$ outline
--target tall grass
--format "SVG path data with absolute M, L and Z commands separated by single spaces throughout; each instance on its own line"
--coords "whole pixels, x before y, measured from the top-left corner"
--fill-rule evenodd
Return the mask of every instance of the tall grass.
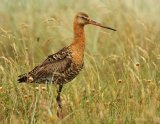
M 133 124 L 160 123 L 160 34 L 160 19 L 159 15 L 160 11 L 160 5 L 158 0 L 136 0 L 132 1 L 126 0 L 100 0 L 76 0 L 61 1 L 51 0 L 1 0 L 0 9 L 0 123 L 8 123 L 15 124 L 28 123 L 32 124 L 36 123 L 41 124 L 55 123 L 74 124 L 118 124 L 125 123 Z M 72 40 L 72 32 L 73 34 L 72 24 L 74 16 L 79 10 L 88 13 L 90 17 L 106 25 L 117 29 L 119 31 L 115 32 L 91 26 L 85 27 L 87 41 L 85 55 L 85 67 L 78 77 L 71 82 L 65 85 L 62 93 L 64 118 L 59 120 L 56 116 L 57 109 L 56 98 L 56 86 L 41 84 L 18 84 L 16 80 L 18 75 L 32 69 L 35 65 L 39 64 L 49 55 L 57 51 L 63 47 L 70 44 Z

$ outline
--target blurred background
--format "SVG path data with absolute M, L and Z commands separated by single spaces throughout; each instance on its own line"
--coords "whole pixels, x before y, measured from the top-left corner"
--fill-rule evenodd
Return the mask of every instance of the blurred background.
M 58 0 L 1 0 L 0 7 L 0 123 L 50 123 L 76 123 L 74 124 L 90 123 L 95 124 L 99 123 L 104 124 L 108 123 L 112 124 L 129 123 L 160 123 L 160 61 L 160 7 L 159 0 L 83 0 Z M 70 83 L 66 84 L 63 90 L 63 107 L 64 119 L 59 120 L 56 116 L 57 107 L 56 102 L 56 87 L 43 84 L 18 84 L 16 80 L 18 75 L 31 70 L 34 66 L 39 64 L 49 55 L 56 52 L 65 46 L 67 46 L 72 42 L 73 32 L 73 20 L 76 13 L 83 12 L 87 13 L 92 19 L 105 25 L 117 29 L 117 33 L 112 31 L 99 28 L 90 25 L 85 27 L 86 36 L 85 65 L 84 69 L 77 78 Z

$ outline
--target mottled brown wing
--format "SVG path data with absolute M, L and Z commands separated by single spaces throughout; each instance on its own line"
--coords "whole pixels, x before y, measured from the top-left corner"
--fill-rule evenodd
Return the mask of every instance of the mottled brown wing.
M 43 61 L 41 65 L 36 66 L 33 70 L 29 72 L 29 75 L 35 75 L 37 73 L 37 69 L 38 70 L 43 67 L 43 68 L 47 66 L 46 65 L 48 66 L 49 64 L 49 66 L 54 63 L 56 64 L 57 62 L 61 62 L 63 60 L 64 61 L 66 57 L 69 57 L 69 53 L 66 46 L 65 48 L 64 46 L 64 48 L 57 52 L 57 53 L 50 55 Z
M 65 57 L 69 55 L 69 51 L 68 51 L 67 47 L 65 47 L 56 53 L 48 56 L 46 60 L 41 64 L 44 65 L 45 65 L 45 64 L 53 62 L 64 59 Z
M 50 81 L 52 77 L 52 81 L 54 81 L 54 77 L 59 75 L 60 76 L 62 75 L 64 71 L 68 69 L 71 65 L 71 61 L 72 62 L 70 58 L 66 58 L 52 62 L 49 62 L 45 64 L 43 64 L 35 69 L 37 70 L 35 72 L 34 70 L 34 74 L 32 70 L 29 74 L 33 79 L 33 83 L 34 81 L 37 82 L 46 81 Z
M 31 77 L 33 78 L 33 82 L 39 79 L 43 78 L 45 80 L 46 77 L 50 77 L 52 75 L 53 77 L 53 73 L 58 72 L 56 73 L 60 73 L 64 71 L 70 66 L 71 62 L 69 50 L 68 50 L 66 46 L 65 48 L 62 49 L 56 53 L 48 56 L 46 60 L 42 62 L 42 64 L 37 66 L 31 71 L 28 73 L 23 74 L 19 76 L 18 75 L 18 80 L 20 83 L 23 82 L 28 82 L 28 78 Z

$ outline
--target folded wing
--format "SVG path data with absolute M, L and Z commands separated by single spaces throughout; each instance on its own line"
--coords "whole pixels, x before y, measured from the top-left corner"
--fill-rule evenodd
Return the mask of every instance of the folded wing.
M 66 48 L 63 48 L 63 49 L 56 53 L 48 56 L 46 60 L 40 65 L 36 66 L 33 70 L 28 73 L 21 75 L 20 75 L 18 80 L 20 83 L 23 82 L 39 82 L 43 83 L 47 81 L 52 81 L 53 83 L 58 76 L 63 76 L 63 72 L 65 72 L 71 65 L 72 61 Z

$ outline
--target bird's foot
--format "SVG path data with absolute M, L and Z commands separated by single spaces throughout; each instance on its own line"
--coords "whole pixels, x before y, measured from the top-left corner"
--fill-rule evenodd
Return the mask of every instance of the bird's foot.
M 62 109 L 58 108 L 57 111 L 57 116 L 59 119 L 63 119 Z

